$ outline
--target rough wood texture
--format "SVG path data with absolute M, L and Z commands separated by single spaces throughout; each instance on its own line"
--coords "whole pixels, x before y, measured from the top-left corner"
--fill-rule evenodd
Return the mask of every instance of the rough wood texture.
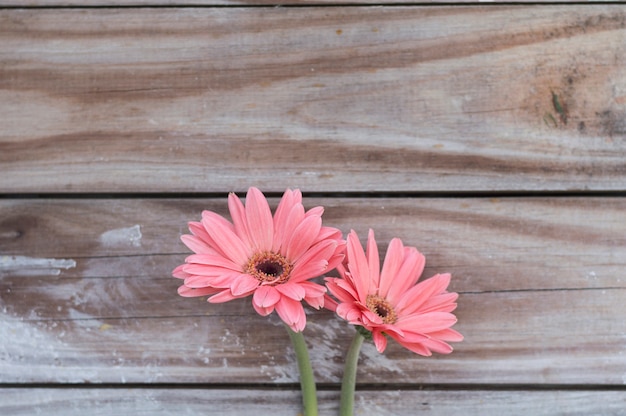
M 40 6 L 165 6 L 208 6 L 217 5 L 244 6 L 307 5 L 311 6 L 320 5 L 354 4 L 359 5 L 369 4 L 378 5 L 406 4 L 406 1 L 398 0 L 282 0 L 0 0 L 0 7 L 5 6 L 33 7 Z M 478 4 L 485 6 L 491 0 L 418 0 L 409 3 L 416 5 L 430 5 L 439 3 L 464 5 L 471 4 Z M 498 0 L 497 3 L 547 3 L 554 4 L 571 2 L 571 0 Z M 604 0 L 605 3 L 619 3 L 623 0 Z M 598 0 L 587 0 L 590 4 Z
M 12 383 L 274 383 L 298 383 L 287 335 L 278 319 L 257 317 L 247 300 L 212 306 L 199 299 L 180 298 L 175 294 L 178 281 L 168 275 L 188 252 L 178 240 L 188 220 L 195 220 L 203 208 L 225 213 L 226 199 L 208 200 L 9 200 L 0 202 L 0 251 L 6 255 L 0 261 L 1 338 L 12 341 L 1 346 L 0 380 Z M 310 199 L 308 205 L 324 204 L 327 224 L 358 229 L 364 237 L 367 225 L 377 230 L 381 242 L 397 235 L 427 255 L 425 278 L 437 272 L 453 271 L 452 290 L 461 292 L 458 329 L 467 336 L 452 355 L 421 359 L 394 345 L 382 356 L 371 345 L 364 348 L 359 374 L 360 383 L 443 384 L 623 385 L 626 373 L 626 359 L 623 355 L 626 305 L 626 243 L 625 200 L 621 198 L 487 199 Z M 342 356 L 353 330 L 328 313 L 310 314 L 307 332 L 319 382 L 336 383 L 340 380 Z
M 266 191 L 282 191 L 286 185 L 322 191 L 626 190 L 625 142 L 626 86 L 626 5 L 566 6 L 510 7 L 387 7 L 88 9 L 0 9 L 0 113 L 4 117 L 0 137 L 0 192 L 218 192 L 246 189 L 251 178 Z
M 293 416 L 300 411 L 300 398 L 298 392 L 288 391 L 241 389 L 237 390 L 187 389 L 127 389 L 36 389 L 28 391 L 21 389 L 0 389 L 0 413 L 15 416 L 30 416 L 38 411 L 49 416 L 82 416 L 86 414 L 96 416 L 118 414 L 141 416 L 188 415 L 207 415 L 207 409 L 211 409 L 210 415 L 229 416 L 249 414 L 251 408 L 247 400 L 254 402 L 254 412 L 260 415 Z M 521 410 L 535 416 L 555 415 L 554 409 L 559 409 L 559 414 L 575 416 L 601 415 L 605 416 L 622 415 L 626 404 L 626 396 L 623 392 L 611 391 L 493 391 L 471 390 L 449 391 L 445 390 L 423 391 L 409 391 L 405 390 L 379 391 L 356 392 L 355 415 L 363 416 L 386 415 L 395 416 L 416 414 L 434 416 L 447 416 L 461 414 L 477 414 L 489 416 L 518 416 Z M 320 415 L 338 414 L 338 392 L 320 392 Z M 475 413 L 467 412 L 463 409 L 481 409 Z M 555 407 L 547 407 L 548 403 Z
M 384 355 L 366 343 L 360 356 L 356 415 L 623 415 L 626 402 L 626 83 L 626 4 L 481 5 L 463 0 L 438 6 L 436 0 L 400 5 L 391 0 L 375 1 L 379 7 L 337 5 L 329 0 L 296 2 L 307 7 L 267 7 L 267 0 L 0 0 L 0 414 L 16 416 L 44 413 L 51 415 L 292 415 L 301 410 L 295 359 L 280 319 L 255 315 L 248 299 L 219 305 L 177 296 L 172 270 L 189 252 L 178 239 L 205 208 L 226 215 L 226 192 L 254 186 L 277 194 L 289 186 L 304 189 L 306 206 L 325 205 L 325 223 L 364 235 L 371 226 L 382 244 L 397 236 L 427 256 L 425 278 L 437 272 L 453 272 L 452 290 L 460 292 L 457 329 L 467 337 L 450 356 L 418 357 L 391 343 Z M 336 414 L 343 356 L 354 330 L 327 311 L 310 311 L 306 333 L 320 391 L 320 415 Z M 481 198 L 461 198 L 467 191 L 480 191 Z

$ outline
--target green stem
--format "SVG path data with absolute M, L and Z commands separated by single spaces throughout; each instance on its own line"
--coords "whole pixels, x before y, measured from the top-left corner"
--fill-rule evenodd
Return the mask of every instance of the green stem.
M 342 381 L 340 409 L 340 416 L 353 416 L 354 408 L 354 397 L 356 381 L 356 375 L 359 355 L 361 347 L 365 338 L 358 330 L 353 339 L 347 354 L 344 367 L 344 372 Z
M 303 404 L 303 412 L 304 416 L 318 416 L 318 410 L 316 390 L 316 386 L 310 361 L 307 347 L 302 332 L 294 332 L 291 328 L 287 327 L 296 355 L 299 370 Z

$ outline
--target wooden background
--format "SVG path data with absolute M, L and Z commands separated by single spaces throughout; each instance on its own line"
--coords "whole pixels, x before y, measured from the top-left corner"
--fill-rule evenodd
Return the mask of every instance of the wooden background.
M 467 337 L 451 355 L 422 358 L 392 344 L 382 356 L 365 344 L 359 365 L 356 410 L 358 415 L 626 415 L 626 4 L 571 2 L 516 4 L 462 1 L 407 4 L 323 1 L 290 3 L 271 1 L 0 0 L 0 415 L 296 415 L 300 410 L 298 375 L 288 337 L 276 315 L 264 319 L 253 312 L 249 299 L 218 305 L 176 296 L 178 281 L 169 274 L 189 254 L 178 238 L 205 208 L 226 215 L 226 193 L 258 186 L 275 202 L 287 186 L 303 189 L 306 207 L 324 204 L 326 224 L 365 234 L 371 226 L 384 244 L 396 235 L 427 255 L 426 277 L 446 270 L 453 274 L 451 289 L 460 292 L 457 329 Z M 319 385 L 321 415 L 337 414 L 343 355 L 354 330 L 327 312 L 310 313 L 306 333 Z

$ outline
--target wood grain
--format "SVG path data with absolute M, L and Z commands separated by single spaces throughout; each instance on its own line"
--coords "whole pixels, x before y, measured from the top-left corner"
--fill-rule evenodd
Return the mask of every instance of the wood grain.
M 183 7 L 194 6 L 260 6 L 264 5 L 269 6 L 281 5 L 290 6 L 299 6 L 306 5 L 310 6 L 341 5 L 353 4 L 358 5 L 385 5 L 406 4 L 407 1 L 395 0 L 278 0 L 0 0 L 0 7 L 5 6 L 35 7 L 40 6 L 52 7 L 57 6 L 110 6 L 114 7 L 125 6 L 179 6 Z M 429 5 L 443 3 L 447 5 L 454 4 L 462 5 L 473 4 L 479 4 L 484 7 L 490 6 L 489 1 L 481 0 L 418 0 L 410 3 L 416 5 Z M 498 3 L 546 3 L 550 4 L 571 3 L 571 0 L 498 0 Z M 605 0 L 604 3 L 620 3 L 622 0 Z M 591 4 L 596 0 L 586 0 Z
M 0 140 L 0 193 L 78 192 L 221 192 L 246 189 L 251 178 L 265 190 L 281 191 L 288 185 L 311 191 L 355 191 L 626 190 L 625 116 L 626 14 L 625 5 L 553 6 L 469 7 L 351 7 L 276 8 L 0 9 L 0 113 L 4 119 Z
M 0 264 L 0 338 L 12 341 L 0 346 L 0 380 L 10 383 L 251 383 L 296 384 L 294 357 L 289 354 L 288 337 L 277 317 L 262 318 L 253 312 L 248 300 L 210 306 L 201 299 L 187 299 L 176 296 L 177 281 L 168 275 L 188 252 L 178 240 L 188 220 L 195 220 L 203 208 L 225 213 L 226 199 L 156 199 L 32 200 L 0 200 L 0 252 L 4 255 Z M 370 345 L 364 348 L 358 377 L 361 383 L 444 384 L 623 385 L 626 372 L 624 352 L 626 283 L 625 200 L 621 198 L 383 199 L 310 199 L 306 206 L 325 205 L 325 223 L 347 230 L 354 227 L 364 236 L 368 225 L 374 228 L 381 243 L 396 235 L 421 249 L 427 256 L 425 278 L 437 272 L 453 271 L 452 290 L 461 292 L 457 327 L 467 338 L 452 355 L 421 359 L 394 345 L 382 356 Z M 318 379 L 326 384 L 340 381 L 342 356 L 353 330 L 326 312 L 309 314 L 307 333 Z
M 11 416 L 29 416 L 38 410 L 50 416 L 81 416 L 87 413 L 95 416 L 117 414 L 132 414 L 138 416 L 156 416 L 180 414 L 189 415 L 206 415 L 209 407 L 212 415 L 223 415 L 234 416 L 248 413 L 252 409 L 262 415 L 292 416 L 301 410 L 299 393 L 293 391 L 240 389 L 236 390 L 193 389 L 143 389 L 131 388 L 109 389 L 17 389 L 0 389 L 0 411 Z M 404 390 L 386 391 L 356 391 L 355 415 L 387 415 L 396 416 L 412 414 L 439 416 L 461 415 L 508 416 L 519 415 L 522 410 L 538 416 L 554 415 L 557 408 L 563 414 L 575 416 L 599 415 L 610 416 L 622 415 L 626 402 L 626 396 L 621 391 L 501 391 L 467 390 L 452 391 L 444 390 L 410 391 Z M 339 393 L 323 391 L 319 393 L 320 415 L 337 414 Z

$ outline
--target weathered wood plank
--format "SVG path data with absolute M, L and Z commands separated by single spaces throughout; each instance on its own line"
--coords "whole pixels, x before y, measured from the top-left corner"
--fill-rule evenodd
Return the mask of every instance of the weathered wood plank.
M 87 414 L 97 416 L 113 416 L 123 414 L 132 414 L 137 416 L 186 415 L 206 415 L 209 409 L 211 415 L 226 415 L 230 416 L 254 413 L 262 415 L 292 416 L 301 410 L 299 393 L 294 391 L 241 389 L 233 390 L 198 389 L 86 389 L 0 389 L 0 413 L 15 416 L 30 416 L 38 411 L 50 416 L 81 416 Z M 399 415 L 416 414 L 438 416 L 462 415 L 499 416 L 530 414 L 538 416 L 560 414 L 576 416 L 601 415 L 605 416 L 622 415 L 626 404 L 626 394 L 621 391 L 570 391 L 556 390 L 548 391 L 430 390 L 424 391 L 404 390 L 378 391 L 356 391 L 355 415 Z M 322 391 L 319 395 L 320 415 L 338 414 L 339 393 Z
M 298 382 L 296 364 L 286 331 L 276 315 L 265 319 L 254 314 L 248 299 L 217 307 L 197 300 L 192 314 L 169 317 L 142 317 L 112 318 L 89 315 L 73 299 L 57 306 L 61 320 L 38 315 L 36 310 L 30 315 L 16 316 L 14 304 L 3 304 L 4 313 L 0 322 L 0 334 L 7 342 L 0 346 L 0 379 L 12 383 L 239 383 L 281 384 Z M 467 339 L 456 346 L 453 355 L 430 358 L 418 357 L 393 343 L 382 355 L 370 344 L 364 346 L 358 374 L 358 383 L 447 384 L 562 384 L 623 385 L 626 372 L 626 359 L 623 354 L 625 327 L 624 321 L 626 289 L 605 290 L 462 294 L 458 311 L 459 323 L 455 326 Z M 325 311 L 309 315 L 306 334 L 317 380 L 324 383 L 337 383 L 341 380 L 343 356 L 349 345 L 354 330 Z M 157 300 L 153 298 L 154 310 L 159 308 Z M 170 292 L 163 296 L 176 296 Z
M 470 291 L 626 287 L 626 279 L 622 279 L 626 252 L 626 200 L 622 198 L 404 198 L 391 199 L 337 198 L 321 199 L 304 197 L 307 207 L 324 205 L 324 221 L 347 232 L 354 228 L 363 238 L 370 227 L 374 229 L 382 245 L 395 236 L 402 237 L 407 244 L 417 246 L 428 258 L 426 274 L 440 272 L 443 267 L 455 275 L 453 290 Z M 29 274 L 36 278 L 40 268 L 56 270 L 65 278 L 124 278 L 129 281 L 169 276 L 169 271 L 182 261 L 189 251 L 178 239 L 181 234 L 188 233 L 187 222 L 199 220 L 202 210 L 207 209 L 227 216 L 226 196 L 214 199 L 138 199 L 0 200 L 0 253 L 9 256 L 24 256 L 22 268 L 18 260 L 13 273 L 17 285 L 20 275 Z M 36 259 L 66 260 L 71 263 L 40 265 Z M 270 199 L 274 207 L 278 200 Z
M 0 140 L 0 192 L 59 192 L 224 191 L 245 189 L 251 176 L 263 189 L 281 191 L 285 185 L 320 191 L 561 190 L 626 190 L 625 127 L 626 5 L 564 6 L 510 7 L 417 7 L 82 9 L 0 10 L 0 113 L 4 119 Z
M 168 274 L 185 257 L 186 249 L 177 241 L 186 221 L 195 219 L 203 207 L 224 213 L 225 200 L 126 200 L 0 200 L 0 251 L 2 255 L 0 284 L 0 338 L 12 341 L 0 346 L 0 380 L 7 382 L 91 382 L 296 383 L 294 358 L 289 354 L 288 338 L 278 319 L 257 317 L 247 300 L 212 306 L 199 299 L 183 299 L 174 294 L 178 282 Z M 624 315 L 626 244 L 625 198 L 513 198 L 509 199 L 310 199 L 308 206 L 325 205 L 327 224 L 364 232 L 371 225 L 382 242 L 396 235 L 425 252 L 429 266 L 425 276 L 444 271 L 453 271 L 452 289 L 461 292 L 458 329 L 467 336 L 452 355 L 427 359 L 416 357 L 394 345 L 382 356 L 370 346 L 364 347 L 359 382 L 502 384 L 623 384 L 626 371 Z M 335 383 L 340 379 L 342 354 L 349 342 L 351 329 L 327 313 L 310 314 L 307 332 L 319 381 Z
M 354 4 L 359 5 L 366 4 L 383 5 L 406 4 L 406 1 L 396 0 L 0 0 L 0 6 L 18 6 L 23 7 L 46 6 L 156 6 L 164 5 L 173 6 L 207 6 L 216 5 L 220 6 L 227 5 L 235 6 L 286 5 L 304 5 L 317 6 L 341 4 L 341 5 Z M 439 3 L 464 5 L 473 4 L 488 5 L 489 0 L 417 0 L 410 3 L 417 5 L 430 5 Z M 571 0 L 498 0 L 498 3 L 571 3 Z M 606 3 L 620 3 L 624 0 L 602 0 Z M 586 0 L 591 3 L 598 0 Z

